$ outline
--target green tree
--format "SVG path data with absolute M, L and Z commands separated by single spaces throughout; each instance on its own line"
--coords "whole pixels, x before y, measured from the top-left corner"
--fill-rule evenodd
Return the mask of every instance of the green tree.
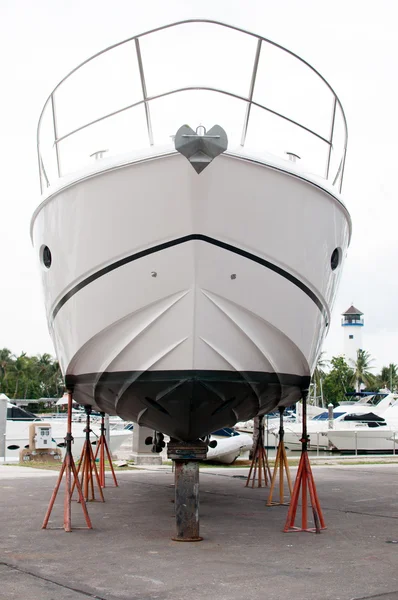
M 4 348 L 0 350 L 0 385 L 2 385 L 6 382 L 9 370 L 13 367 L 13 356 L 11 352 L 8 348 Z
M 353 369 L 352 384 L 354 385 L 357 392 L 361 391 L 362 385 L 367 386 L 367 385 L 371 386 L 374 382 L 374 375 L 370 371 L 373 367 L 371 364 L 373 360 L 368 352 L 359 348 L 357 351 L 357 357 L 355 361 L 351 360 L 352 365 Z
M 20 356 L 18 356 L 15 362 L 13 367 L 15 374 L 15 381 L 14 396 L 13 394 L 14 399 L 18 397 L 18 393 L 20 384 L 24 380 L 28 366 L 28 360 L 25 352 L 22 352 Z
M 380 373 L 374 376 L 372 383 L 366 386 L 367 391 L 374 391 L 376 392 L 382 389 L 388 388 L 391 391 L 396 391 L 398 388 L 398 369 L 397 365 L 391 363 L 387 366 L 383 366 Z
M 335 406 L 346 399 L 345 396 L 346 393 L 355 391 L 352 386 L 353 372 L 346 362 L 343 356 L 332 357 L 330 362 L 331 368 L 329 372 L 325 376 L 323 383 L 323 392 L 327 403 L 331 403 Z
M 27 398 L 38 399 L 42 397 L 57 397 L 61 395 L 64 384 L 62 374 L 58 362 L 48 353 L 36 356 L 28 356 L 25 352 L 16 358 L 9 349 L 4 348 L 0 350 L 0 393 L 4 393 L 10 397 L 17 398 Z
M 387 388 L 391 391 L 395 391 L 398 386 L 398 380 L 397 365 L 391 363 L 386 367 L 385 365 L 382 369 L 380 374 L 375 377 L 376 381 L 379 385 L 379 388 Z
M 325 369 L 329 366 L 329 361 L 324 357 L 325 353 L 326 352 L 322 351 L 318 359 L 311 381 L 312 391 L 313 389 L 313 395 L 315 399 L 315 404 L 319 393 L 320 397 L 320 403 L 322 407 L 324 404 L 323 383 L 326 375 Z
M 60 396 L 63 391 L 64 387 L 64 381 L 60 367 L 59 362 L 53 359 L 46 372 L 47 380 L 46 394 L 44 394 L 44 397 L 56 397 Z

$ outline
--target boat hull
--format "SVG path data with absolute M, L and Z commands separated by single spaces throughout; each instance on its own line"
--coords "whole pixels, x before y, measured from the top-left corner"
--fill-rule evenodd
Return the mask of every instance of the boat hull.
M 29 427 L 32 422 L 8 421 L 6 431 L 6 456 L 7 460 L 19 460 L 21 450 L 28 447 L 29 441 Z M 65 453 L 65 439 L 67 426 L 66 419 L 64 422 L 54 421 L 47 419 L 44 423 L 50 423 L 52 428 L 51 436 L 52 438 L 52 448 L 60 448 L 64 457 Z M 72 453 L 76 461 L 80 458 L 86 437 L 84 429 L 85 425 L 81 423 L 72 423 L 72 430 L 73 439 L 72 448 Z M 132 440 L 132 431 L 128 430 L 110 431 L 109 446 L 111 454 L 116 454 L 122 444 Z M 92 429 L 91 441 L 94 451 L 100 434 L 100 429 L 93 424 Z M 35 423 L 40 426 L 40 420 Z
M 34 215 L 32 231 L 36 252 L 48 245 L 53 257 L 51 268 L 42 270 L 49 327 L 68 387 L 74 388 L 74 399 L 188 442 L 220 428 L 296 402 L 306 387 L 327 330 L 329 317 L 350 235 L 350 221 L 346 209 L 330 192 L 292 173 L 231 156 L 220 155 L 199 177 L 185 158 L 176 154 L 108 170 L 87 178 L 81 178 L 51 194 Z M 337 247 L 341 261 L 337 270 L 331 270 L 330 257 Z
M 337 450 L 343 452 L 364 452 L 368 453 L 377 452 L 391 452 L 396 450 L 396 445 L 394 439 L 398 440 L 398 434 L 397 430 L 380 427 L 380 429 L 376 428 L 370 428 L 345 431 L 332 431 L 328 433 L 330 441 Z

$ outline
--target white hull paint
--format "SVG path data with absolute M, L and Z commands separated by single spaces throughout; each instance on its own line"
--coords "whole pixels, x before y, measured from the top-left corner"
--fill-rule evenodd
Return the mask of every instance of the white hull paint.
M 208 446 L 205 462 L 214 462 L 224 464 L 231 464 L 240 456 L 241 456 L 252 449 L 253 441 L 252 436 L 247 434 L 240 434 L 229 436 L 211 435 L 211 440 L 217 440 L 217 445 L 215 448 Z M 161 454 L 163 459 L 167 461 L 167 449 L 164 449 Z M 168 442 L 169 440 L 168 436 L 166 436 L 164 441 Z
M 96 394 L 96 386 L 102 374 L 184 371 L 258 372 L 277 375 L 283 385 L 283 373 L 304 382 L 312 371 L 326 332 L 342 266 L 332 271 L 330 261 L 333 250 L 339 248 L 344 259 L 350 235 L 350 220 L 345 207 L 330 192 L 291 173 L 229 155 L 221 155 L 199 176 L 179 153 L 106 171 L 60 189 L 46 200 L 36 212 L 32 227 L 34 245 L 38 252 L 45 244 L 52 249 L 52 269 L 41 268 L 50 330 L 63 372 L 71 379 L 89 374 L 93 375 L 81 394 L 80 401 L 97 405 L 108 412 L 152 426 L 153 422 L 140 417 L 138 408 L 122 402 L 123 388 L 109 401 Z M 288 381 L 271 400 L 248 405 L 234 420 L 242 420 L 281 405 L 293 404 L 300 397 L 300 384 L 295 387 Z M 117 260 L 126 262 L 116 269 Z M 245 256 L 259 257 L 260 262 Z M 183 237 L 184 242 L 172 244 Z
M 391 452 L 397 448 L 393 441 L 395 437 L 398 442 L 398 427 L 394 430 L 387 427 L 382 427 L 378 428 L 366 428 L 354 430 L 344 430 L 329 432 L 329 438 L 336 450 L 354 452 Z
M 216 21 L 196 19 L 169 24 L 122 41 L 93 56 L 66 76 L 51 93 L 40 115 L 37 140 L 40 181 L 44 199 L 32 218 L 32 238 L 41 266 L 48 323 L 68 389 L 73 388 L 75 400 L 190 442 L 221 428 L 296 402 L 307 388 L 325 336 L 351 233 L 350 217 L 340 198 L 347 146 L 347 126 L 343 108 L 331 85 L 313 68 L 293 52 L 258 35 Z M 289 92 L 298 75 L 300 79 L 300 103 Z M 107 87 L 107 95 L 93 94 L 96 84 Z M 103 68 L 105 56 L 111 66 L 110 72 Z M 186 57 L 187 40 L 190 46 L 189 61 Z M 180 57 L 188 61 L 178 67 Z
M 7 421 L 6 436 L 6 455 L 8 460 L 19 460 L 20 450 L 27 447 L 29 443 L 29 427 L 33 421 Z M 60 448 L 64 457 L 65 453 L 64 442 L 66 434 L 66 420 L 62 422 L 55 422 L 50 419 L 41 422 L 50 423 L 52 428 L 52 436 L 53 440 L 51 448 L 57 448 L 61 444 Z M 76 461 L 80 457 L 85 440 L 84 424 L 76 423 L 72 423 L 72 432 L 73 438 L 72 453 Z M 110 431 L 110 444 L 109 448 L 112 455 L 116 454 L 121 445 L 131 439 L 132 441 L 132 431 L 128 430 Z M 96 443 L 100 434 L 99 427 L 92 426 L 93 433 L 89 436 L 95 453 Z M 40 421 L 36 421 L 35 424 L 40 425 Z
M 328 439 L 328 435 L 327 430 L 319 431 L 309 432 L 310 437 L 309 444 L 309 448 L 318 448 L 322 450 L 329 449 Z M 292 432 L 286 431 L 284 436 L 285 446 L 290 450 L 302 450 L 302 444 L 300 440 L 303 436 L 297 432 Z M 277 437 L 273 434 L 274 440 Z

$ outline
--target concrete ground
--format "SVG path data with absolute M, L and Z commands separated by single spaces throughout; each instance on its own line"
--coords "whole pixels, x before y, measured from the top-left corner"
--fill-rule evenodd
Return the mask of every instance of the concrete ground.
M 244 488 L 246 469 L 201 469 L 201 534 L 205 539 L 198 543 L 180 543 L 170 540 L 174 532 L 173 475 L 170 467 L 117 472 L 120 488 L 105 488 L 106 503 L 89 503 L 89 510 L 94 529 L 90 531 L 79 529 L 67 534 L 61 529 L 42 530 L 41 525 L 56 479 L 56 473 L 28 468 L 0 466 L 0 599 L 9 600 L 81 600 L 89 598 L 108 600 L 201 600 L 206 597 L 216 600 L 281 600 L 287 598 L 297 600 L 345 600 L 368 598 L 375 600 L 398 600 L 398 465 L 314 466 L 315 480 L 328 529 L 319 535 L 304 533 L 282 533 L 286 518 L 287 506 L 265 508 L 268 489 Z M 61 526 L 63 493 L 59 493 L 49 526 Z M 72 521 L 74 526 L 84 526 L 81 506 L 73 502 Z

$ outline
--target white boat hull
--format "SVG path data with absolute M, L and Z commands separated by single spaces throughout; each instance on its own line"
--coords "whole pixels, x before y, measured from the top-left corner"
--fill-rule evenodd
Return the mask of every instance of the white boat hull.
M 18 460 L 20 455 L 20 450 L 28 447 L 29 441 L 29 427 L 33 422 L 13 421 L 7 421 L 6 436 L 6 456 L 8 460 Z M 51 433 L 53 441 L 50 448 L 60 448 L 64 457 L 65 453 L 66 420 L 53 423 L 50 419 L 43 422 L 51 424 L 52 428 Z M 80 457 L 85 440 L 84 423 L 72 423 L 72 430 L 73 439 L 72 448 L 72 453 L 76 461 Z M 132 438 L 132 431 L 128 430 L 110 431 L 110 441 L 109 448 L 112 455 L 115 454 L 122 444 Z M 93 446 L 94 452 L 100 432 L 99 427 L 92 426 L 92 432 L 90 439 Z M 37 421 L 37 425 L 40 425 L 40 421 Z
M 329 438 L 334 447 L 341 452 L 366 452 L 370 453 L 375 452 L 391 452 L 397 447 L 394 443 L 394 432 L 395 438 L 398 442 L 398 429 L 393 430 L 385 427 L 379 428 L 371 428 L 352 430 L 345 430 L 329 432 Z
M 325 335 L 341 269 L 331 270 L 330 258 L 336 247 L 344 259 L 351 231 L 348 212 L 337 198 L 323 188 L 291 173 L 228 155 L 219 156 L 199 177 L 184 156 L 174 154 L 81 178 L 52 194 L 36 212 L 32 226 L 34 245 L 38 254 L 45 244 L 52 250 L 52 268 L 42 268 L 48 323 L 67 385 L 74 388 L 74 399 L 189 442 L 217 429 L 296 402 L 307 385 Z
M 310 437 L 309 442 L 309 448 L 318 448 L 322 450 L 329 449 L 329 446 L 327 429 L 323 430 L 318 429 L 317 431 L 308 431 Z M 290 431 L 285 429 L 284 438 L 285 445 L 288 449 L 293 450 L 302 450 L 302 442 L 300 441 L 302 437 L 302 433 L 295 431 Z

